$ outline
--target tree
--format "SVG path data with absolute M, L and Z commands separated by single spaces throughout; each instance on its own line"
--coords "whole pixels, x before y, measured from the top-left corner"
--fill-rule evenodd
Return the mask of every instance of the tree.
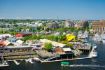
M 65 45 L 72 48 L 73 46 L 73 44 L 68 43 Z
M 45 43 L 44 48 L 45 50 L 50 51 L 52 50 L 53 46 L 51 43 Z
M 89 24 L 88 21 L 84 21 L 83 27 L 84 29 L 88 29 L 89 28 Z
M 66 36 L 64 35 L 58 35 L 60 36 L 56 36 L 58 37 L 58 41 L 62 41 L 65 40 Z

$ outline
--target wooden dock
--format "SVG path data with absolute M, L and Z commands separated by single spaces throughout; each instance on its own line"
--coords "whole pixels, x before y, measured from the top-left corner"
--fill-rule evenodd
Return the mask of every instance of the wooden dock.
M 0 67 L 6 67 L 10 65 L 8 64 L 7 61 L 2 62 L 4 63 L 0 63 Z

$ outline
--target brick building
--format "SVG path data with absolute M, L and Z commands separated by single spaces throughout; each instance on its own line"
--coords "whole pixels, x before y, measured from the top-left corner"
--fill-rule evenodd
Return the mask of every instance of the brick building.
M 99 21 L 93 21 L 92 26 L 93 32 L 96 33 L 105 33 L 105 20 L 101 20 Z

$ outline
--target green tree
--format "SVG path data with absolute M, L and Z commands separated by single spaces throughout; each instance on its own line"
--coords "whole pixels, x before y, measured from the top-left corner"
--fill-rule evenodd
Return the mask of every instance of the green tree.
M 50 51 L 52 50 L 53 46 L 51 43 L 45 43 L 44 48 L 45 50 Z
M 65 45 L 72 48 L 73 46 L 73 44 L 68 43 Z
M 83 30 L 88 30 L 89 28 L 89 22 L 88 21 L 84 21 L 83 24 Z

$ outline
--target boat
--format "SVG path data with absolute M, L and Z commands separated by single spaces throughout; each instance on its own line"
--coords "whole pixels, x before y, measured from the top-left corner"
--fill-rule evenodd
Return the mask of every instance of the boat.
M 105 34 L 101 34 L 102 42 L 104 45 L 105 43 Z
M 97 42 L 101 42 L 102 40 L 101 34 L 100 36 L 97 32 L 93 37 L 93 41 Z
M 0 54 L 0 67 L 5 67 L 10 65 L 6 62 L 8 61 L 5 61 L 2 54 Z
M 103 44 L 105 44 L 105 38 L 102 40 Z
M 61 62 L 61 66 L 65 65 L 69 65 L 69 62 Z
M 78 38 L 84 39 L 88 38 L 88 32 L 86 30 L 85 32 L 79 31 L 78 34 Z
M 97 46 L 93 46 L 92 50 L 89 55 L 89 57 L 97 57 L 97 52 L 94 50 L 98 47 Z
M 38 61 L 40 61 L 40 59 L 36 57 L 34 57 L 33 60 Z
M 25 59 L 26 63 L 28 63 L 28 59 Z
M 82 31 L 79 31 L 78 34 L 78 38 L 81 38 L 83 34 Z
M 83 34 L 82 38 L 85 38 L 83 39 L 88 38 L 88 31 L 85 31 Z
M 2 61 L 4 62 L 0 63 L 0 67 L 5 67 L 10 65 L 6 62 L 8 61 Z
M 34 63 L 32 60 L 32 58 L 28 58 L 30 59 L 26 59 L 26 62 L 28 62 L 32 64 Z
M 16 65 L 17 65 L 21 64 L 15 60 L 13 60 Z

